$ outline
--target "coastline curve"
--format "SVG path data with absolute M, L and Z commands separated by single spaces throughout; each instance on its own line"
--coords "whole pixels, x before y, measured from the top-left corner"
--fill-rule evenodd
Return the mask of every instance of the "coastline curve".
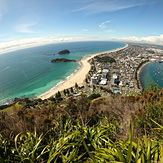
M 124 47 L 109 51 L 99 53 L 88 55 L 78 62 L 81 64 L 81 65 L 79 69 L 66 80 L 58 85 L 59 86 L 54 87 L 54 89 L 53 90 L 49 92 L 49 90 L 46 94 L 46 92 L 43 94 L 37 97 L 40 98 L 43 100 L 48 98 L 54 95 L 59 91 L 64 91 L 62 90 L 67 89 L 74 86 L 76 84 L 74 83 L 82 84 L 86 77 L 86 76 L 88 73 L 91 67 L 90 62 L 89 64 L 89 60 L 95 57 L 103 54 L 104 53 L 110 53 L 119 51 L 124 49 L 128 47 L 128 45 L 127 43 Z

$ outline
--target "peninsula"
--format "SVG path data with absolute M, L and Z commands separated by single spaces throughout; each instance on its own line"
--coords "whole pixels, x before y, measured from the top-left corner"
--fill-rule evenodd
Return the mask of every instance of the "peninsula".
M 88 92 L 92 92 L 92 90 L 95 92 L 100 92 L 102 95 L 103 89 L 105 92 L 116 93 L 120 93 L 126 96 L 130 92 L 137 93 L 141 92 L 142 88 L 139 79 L 139 73 L 144 65 L 151 62 L 156 61 L 162 56 L 163 50 L 160 49 L 151 45 L 131 44 L 127 44 L 125 47 L 111 51 L 96 54 L 86 57 L 80 61 L 82 67 L 74 74 L 64 82 L 58 86 L 52 91 L 47 93 L 40 97 L 44 99 L 48 98 L 54 95 L 59 91 L 63 91 L 64 89 L 68 89 L 75 86 L 75 82 L 79 85 L 84 85 L 84 89 L 81 91 Z M 107 62 L 103 62 L 105 57 L 109 60 Z M 107 96 L 110 94 L 106 93 L 104 94 Z

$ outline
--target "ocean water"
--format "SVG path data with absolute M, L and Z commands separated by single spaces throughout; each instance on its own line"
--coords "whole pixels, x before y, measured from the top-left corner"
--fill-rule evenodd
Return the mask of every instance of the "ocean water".
M 0 54 L 0 104 L 3 104 L 15 98 L 15 97 L 22 98 L 26 97 L 33 98 L 37 97 L 42 94 L 55 88 L 59 84 L 66 80 L 69 76 L 76 72 L 80 68 L 80 64 L 76 62 L 62 63 L 51 63 L 51 60 L 57 58 L 61 58 L 74 59 L 79 60 L 88 55 L 106 51 L 108 51 L 123 47 L 126 45 L 124 43 L 107 41 L 92 41 L 88 42 L 80 42 L 58 43 L 30 48 L 15 51 L 3 54 Z M 57 54 L 60 50 L 67 49 L 71 51 L 71 53 L 62 55 Z
M 148 64 L 142 68 L 141 72 L 140 73 L 140 81 L 143 88 L 147 88 L 149 87 L 149 83 L 156 82 L 154 83 L 158 84 L 159 87 L 163 88 L 163 63 L 150 63 Z

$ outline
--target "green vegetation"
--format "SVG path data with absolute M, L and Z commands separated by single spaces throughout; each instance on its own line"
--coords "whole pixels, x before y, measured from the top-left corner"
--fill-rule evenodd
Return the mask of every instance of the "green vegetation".
M 19 103 L 15 103 L 13 107 L 13 104 L 9 105 L 5 105 L 6 106 L 4 109 L 3 107 L 4 106 L 3 104 L 2 106 L 3 109 L 1 110 L 0 111 L 1 112 L 6 112 L 11 114 L 14 113 L 14 110 L 17 109 L 21 108 L 23 106 Z
M 52 97 L 47 100 L 36 99 L 34 100 L 26 99 L 16 101 L 18 102 L 13 106 L 14 114 L 8 114 L 5 112 L 0 112 L 0 162 L 28 163 L 45 162 L 49 163 L 53 162 L 60 163 L 84 163 L 103 163 L 107 162 L 122 163 L 163 163 L 163 103 L 163 90 L 155 88 L 152 84 L 151 87 L 140 95 L 132 96 L 126 96 L 116 95 L 108 97 L 103 97 L 99 94 L 92 94 L 88 96 L 86 94 L 82 94 L 78 97 L 71 97 L 64 99 L 62 97 L 63 92 L 57 92 L 56 97 Z M 65 90 L 65 94 L 67 94 L 68 90 Z
M 101 56 L 97 56 L 93 58 L 98 62 L 105 63 L 111 63 L 116 62 L 115 59 L 108 56 L 104 56 L 100 57 Z
M 100 94 L 96 94 L 95 93 L 91 94 L 88 98 L 90 100 L 96 99 L 97 98 L 102 96 Z

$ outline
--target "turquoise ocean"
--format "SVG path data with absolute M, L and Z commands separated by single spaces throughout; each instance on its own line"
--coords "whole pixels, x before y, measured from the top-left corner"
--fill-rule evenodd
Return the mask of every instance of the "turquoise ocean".
M 155 82 L 159 87 L 163 88 L 163 63 L 152 63 L 154 62 L 150 63 L 143 67 L 140 73 L 140 81 L 143 88 L 147 88 L 149 87 L 149 83 Z
M 114 50 L 125 46 L 125 44 L 120 42 L 102 41 L 90 41 L 86 42 L 78 42 L 58 43 L 41 46 L 19 50 L 2 54 L 0 54 L 0 105 L 10 101 L 16 97 L 21 98 L 27 97 L 30 98 L 34 98 L 46 92 L 50 91 L 56 87 L 56 86 L 64 81 L 79 69 L 81 65 L 77 62 L 61 63 L 51 63 L 51 60 L 57 58 L 61 58 L 74 59 L 79 60 L 88 55 L 97 53 L 102 52 Z M 66 49 L 71 50 L 71 53 L 62 55 L 56 54 L 60 51 Z

